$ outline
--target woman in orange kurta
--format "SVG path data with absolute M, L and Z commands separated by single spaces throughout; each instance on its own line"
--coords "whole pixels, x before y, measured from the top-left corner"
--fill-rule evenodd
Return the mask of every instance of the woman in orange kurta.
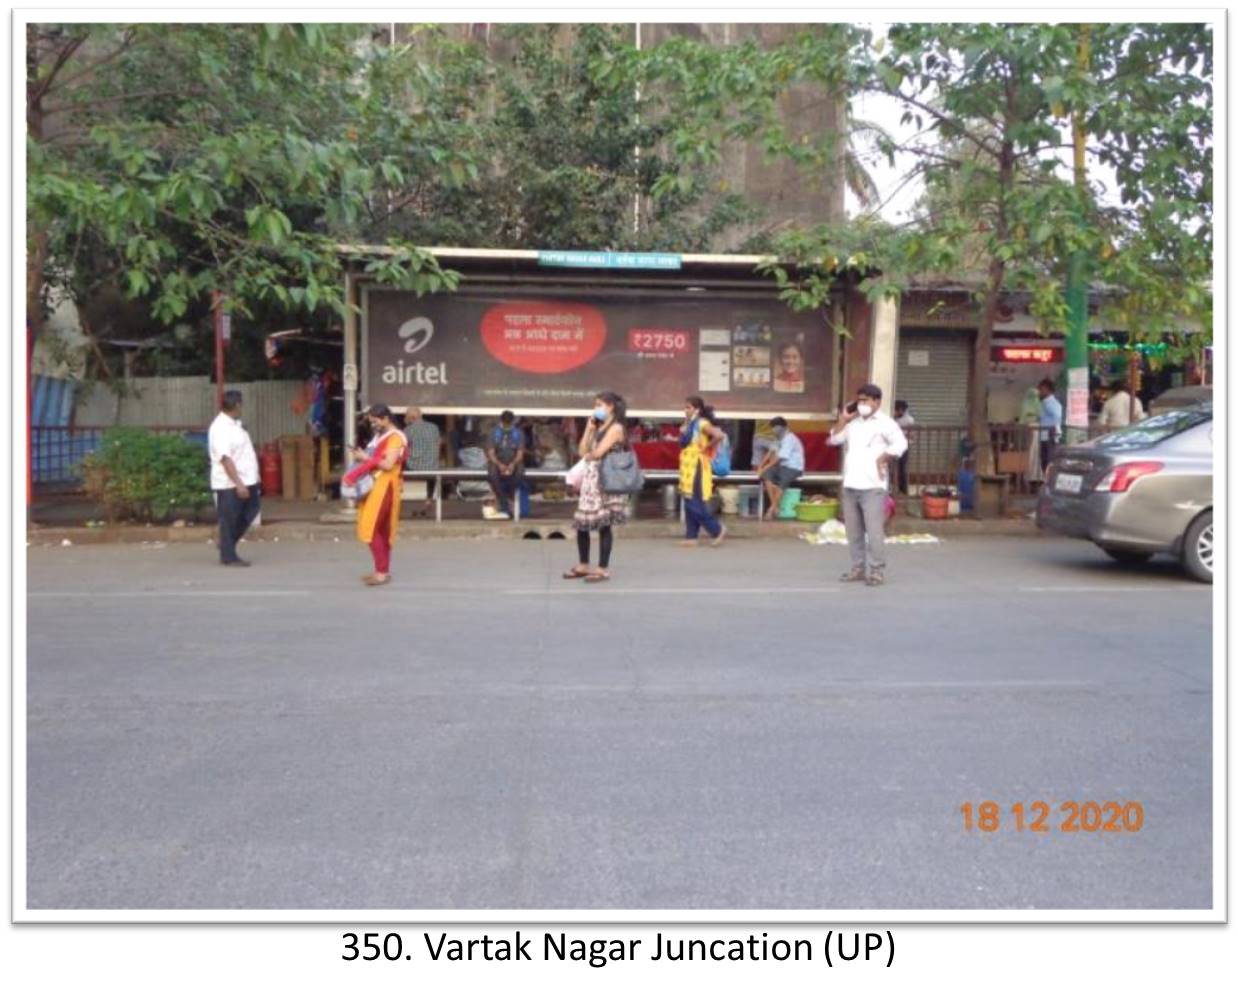
M 364 583 L 373 587 L 390 582 L 390 554 L 397 532 L 402 485 L 402 471 L 408 452 L 407 438 L 393 423 L 391 410 L 384 404 L 370 406 L 366 413 L 375 434 L 366 451 L 355 450 L 353 455 L 373 464 L 374 485 L 364 500 L 358 514 L 357 525 L 358 540 L 370 546 L 374 564 L 374 573 L 361 577 Z

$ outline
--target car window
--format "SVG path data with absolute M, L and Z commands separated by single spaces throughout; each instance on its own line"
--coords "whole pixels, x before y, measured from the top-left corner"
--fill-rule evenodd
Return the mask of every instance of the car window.
M 1184 431 L 1174 444 L 1178 452 L 1185 454 L 1191 454 L 1201 456 L 1211 456 L 1213 451 L 1212 422 Z
M 1212 413 L 1210 409 L 1196 409 L 1172 411 L 1154 415 L 1136 424 L 1118 429 L 1095 440 L 1096 446 L 1106 450 L 1127 450 L 1148 447 L 1200 425 L 1212 422 Z

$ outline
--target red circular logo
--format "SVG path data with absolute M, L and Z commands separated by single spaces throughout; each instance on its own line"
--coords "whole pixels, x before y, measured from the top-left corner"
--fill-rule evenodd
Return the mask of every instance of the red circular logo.
M 505 365 L 528 372 L 547 374 L 566 372 L 585 365 L 599 354 L 605 342 L 607 330 L 604 317 L 599 309 L 586 304 L 552 301 L 522 300 L 505 302 L 488 309 L 481 321 L 482 339 L 488 352 Z

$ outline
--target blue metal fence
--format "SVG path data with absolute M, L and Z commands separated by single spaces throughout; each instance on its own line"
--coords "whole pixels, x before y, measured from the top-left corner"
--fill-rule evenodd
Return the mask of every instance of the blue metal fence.
M 31 466 L 33 482 L 36 486 L 61 485 L 71 485 L 81 482 L 78 467 L 84 457 L 98 449 L 102 443 L 104 428 L 74 428 L 55 426 L 33 426 L 31 434 Z

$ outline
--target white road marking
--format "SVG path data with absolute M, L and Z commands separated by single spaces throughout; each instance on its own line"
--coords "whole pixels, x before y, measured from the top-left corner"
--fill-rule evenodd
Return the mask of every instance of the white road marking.
M 608 595 L 676 595 L 699 596 L 744 595 L 831 594 L 840 591 L 835 587 L 782 587 L 772 583 L 769 587 L 736 588 L 714 587 L 686 588 L 625 588 L 608 585 L 605 589 Z M 503 594 L 519 596 L 578 595 L 596 586 L 582 581 L 575 585 L 553 588 L 525 588 L 509 589 Z
M 1133 586 L 1023 586 L 1018 591 L 1029 593 L 1133 593 L 1158 592 L 1211 592 L 1210 586 L 1182 583 L 1184 584 L 1152 584 Z
M 117 592 L 113 591 L 81 592 L 28 592 L 28 598 L 88 598 L 92 599 L 115 598 L 133 598 L 234 597 L 238 598 L 257 597 L 292 597 L 306 594 L 306 590 L 237 590 L 215 591 L 190 589 L 177 591 L 163 590 Z
M 294 597 L 322 593 L 355 590 L 350 586 L 315 586 L 297 589 L 261 590 L 238 589 L 210 590 L 187 588 L 177 590 L 159 589 L 136 591 L 28 591 L 29 598 L 89 599 Z M 611 595 L 636 596 L 660 596 L 671 595 L 694 596 L 763 595 L 818 595 L 839 593 L 839 587 L 783 587 L 773 584 L 767 587 L 647 587 L 633 588 L 607 584 L 605 591 Z M 1024 586 L 1017 589 L 1023 593 L 1070 594 L 1109 594 L 1183 592 L 1210 593 L 1210 586 L 1185 584 L 1131 586 Z M 582 582 L 578 584 L 557 587 L 504 589 L 503 594 L 515 596 L 580 596 L 596 586 Z M 391 590 L 418 596 L 494 593 L 494 588 L 395 588 Z
M 1101 682 L 1085 680 L 1039 680 L 1035 679 L 981 680 L 907 681 L 865 681 L 852 684 L 836 682 L 829 685 L 829 689 L 866 688 L 880 689 L 885 688 L 1070 688 L 1099 686 Z

